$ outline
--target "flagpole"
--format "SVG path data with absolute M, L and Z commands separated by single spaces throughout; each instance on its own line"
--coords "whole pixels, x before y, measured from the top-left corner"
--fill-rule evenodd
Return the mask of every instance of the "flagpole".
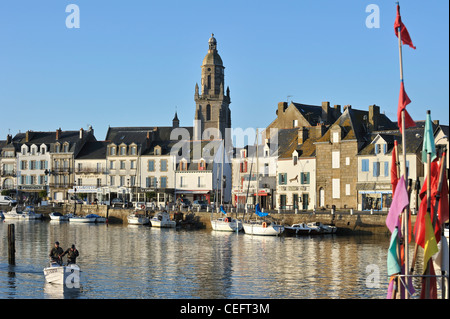
M 403 210 L 402 225 L 404 241 L 405 273 L 405 280 L 406 290 L 405 299 L 409 299 L 409 295 L 408 291 L 409 285 L 409 254 L 408 249 L 409 251 L 408 234 L 409 236 L 408 227 L 408 215 L 409 205 Z M 404 108 L 401 112 L 402 149 L 403 167 L 403 173 L 405 184 L 407 180 L 406 155 L 406 149 L 405 126 L 405 112 Z M 402 44 L 401 37 L 401 27 L 398 27 L 398 36 L 399 56 L 400 74 L 400 78 L 401 82 L 404 82 L 403 73 Z M 399 2 L 396 3 L 399 5 Z

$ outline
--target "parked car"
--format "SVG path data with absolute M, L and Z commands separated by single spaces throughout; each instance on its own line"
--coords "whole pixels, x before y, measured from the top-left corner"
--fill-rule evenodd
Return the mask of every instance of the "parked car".
M 17 201 L 8 196 L 6 196 L 0 195 L 0 205 L 8 205 L 13 206 L 17 204 Z
M 70 203 L 83 204 L 83 201 L 77 197 L 73 196 L 72 195 L 69 199 L 69 201 Z
M 120 198 L 115 198 L 111 200 L 110 203 L 112 207 L 123 207 L 123 200 Z
M 193 208 L 197 208 L 200 207 L 200 209 L 206 209 L 207 207 L 207 203 L 206 201 L 198 200 L 194 200 L 193 204 L 192 205 Z

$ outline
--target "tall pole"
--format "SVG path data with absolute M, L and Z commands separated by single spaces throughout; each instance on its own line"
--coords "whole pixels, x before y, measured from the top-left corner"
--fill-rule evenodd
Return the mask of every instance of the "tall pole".
M 403 210 L 402 216 L 402 222 L 404 242 L 405 272 L 405 279 L 406 291 L 405 298 L 409 300 L 409 294 L 408 290 L 409 286 L 409 251 L 409 240 L 408 221 L 409 213 L 408 215 L 409 205 Z M 402 145 L 403 173 L 404 179 L 406 182 L 407 178 L 406 155 L 405 123 L 405 112 L 403 109 L 401 113 Z M 399 60 L 400 70 L 400 79 L 402 83 L 404 81 L 403 74 L 402 44 L 401 37 L 401 29 L 399 26 L 397 30 L 398 32 Z

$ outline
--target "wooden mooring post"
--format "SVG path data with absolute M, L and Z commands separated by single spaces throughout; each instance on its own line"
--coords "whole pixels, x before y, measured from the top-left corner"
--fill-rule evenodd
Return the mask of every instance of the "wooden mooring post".
M 9 224 L 8 227 L 8 261 L 10 265 L 15 265 L 15 225 L 13 224 Z

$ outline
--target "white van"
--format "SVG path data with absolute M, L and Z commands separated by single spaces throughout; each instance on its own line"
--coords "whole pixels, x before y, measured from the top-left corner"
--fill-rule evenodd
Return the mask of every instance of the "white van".
M 6 196 L 0 195 L 0 205 L 14 205 L 18 203 L 16 202 L 18 201 L 14 200 L 8 196 Z

